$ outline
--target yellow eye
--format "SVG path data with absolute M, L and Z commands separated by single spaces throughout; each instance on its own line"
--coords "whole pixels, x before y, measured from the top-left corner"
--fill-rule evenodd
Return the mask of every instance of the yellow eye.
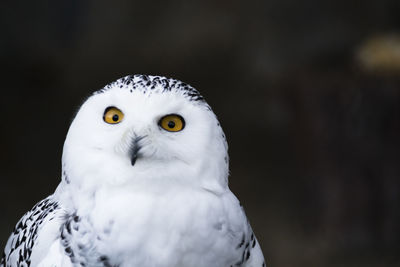
M 185 123 L 184 118 L 179 115 L 175 114 L 171 114 L 165 116 L 160 119 L 159 124 L 164 130 L 171 132 L 176 132 L 180 131 L 185 127 Z
M 108 123 L 111 124 L 116 124 L 122 121 L 124 115 L 122 112 L 122 111 L 115 107 L 107 107 L 105 111 L 103 116 L 103 120 Z

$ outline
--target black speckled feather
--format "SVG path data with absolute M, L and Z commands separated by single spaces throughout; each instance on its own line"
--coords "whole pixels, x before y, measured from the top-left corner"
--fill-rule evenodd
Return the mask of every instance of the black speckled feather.
M 200 93 L 196 89 L 189 85 L 176 79 L 168 78 L 160 76 L 140 75 L 128 75 L 113 82 L 107 85 L 102 89 L 95 92 L 95 94 L 103 93 L 111 88 L 118 87 L 122 89 L 127 89 L 131 91 L 139 89 L 143 91 L 143 93 L 151 92 L 153 90 L 157 88 L 162 88 L 162 92 L 174 91 L 179 91 L 191 101 L 197 101 L 205 103 L 204 99 Z
M 45 219 L 51 220 L 53 219 L 59 207 L 57 202 L 52 201 L 51 196 L 38 203 L 28 212 L 22 217 L 15 227 L 8 241 L 0 263 L 0 267 L 21 266 L 30 266 L 31 260 L 32 249 L 35 244 L 41 226 Z M 11 257 L 16 260 L 11 261 Z

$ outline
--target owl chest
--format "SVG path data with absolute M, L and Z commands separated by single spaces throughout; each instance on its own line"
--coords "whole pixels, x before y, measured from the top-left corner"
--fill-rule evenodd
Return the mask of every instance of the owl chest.
M 228 248 L 231 244 L 233 238 L 230 234 L 230 225 L 221 202 L 218 198 L 204 194 L 193 194 L 166 194 L 162 195 L 140 194 L 134 194 L 113 197 L 96 206 L 91 215 L 91 220 L 98 232 L 102 234 L 102 244 L 98 244 L 100 250 L 113 251 L 110 255 L 120 255 L 120 264 L 128 266 L 198 266 L 212 266 L 210 262 L 218 262 L 216 255 L 223 253 L 229 253 Z M 219 263 L 218 267 L 225 263 Z

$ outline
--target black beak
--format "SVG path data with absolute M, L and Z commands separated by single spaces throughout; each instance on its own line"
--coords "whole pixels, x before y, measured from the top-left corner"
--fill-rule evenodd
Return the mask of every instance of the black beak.
M 135 137 L 132 143 L 130 151 L 130 155 L 131 165 L 134 166 L 138 157 L 139 157 L 139 152 L 141 148 L 139 141 L 143 139 L 145 137 L 143 136 L 137 136 L 139 137 Z
M 139 151 L 135 149 L 134 149 L 133 153 L 131 155 L 131 165 L 134 166 L 136 162 L 138 156 L 137 152 Z

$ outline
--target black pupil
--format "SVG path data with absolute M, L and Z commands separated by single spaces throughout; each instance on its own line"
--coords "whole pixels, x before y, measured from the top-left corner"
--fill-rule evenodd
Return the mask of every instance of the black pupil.
M 113 114 L 112 120 L 115 122 L 119 120 L 119 117 L 116 113 L 114 116 Z
M 174 128 L 175 126 L 175 122 L 171 121 L 168 122 L 168 127 L 170 128 Z

